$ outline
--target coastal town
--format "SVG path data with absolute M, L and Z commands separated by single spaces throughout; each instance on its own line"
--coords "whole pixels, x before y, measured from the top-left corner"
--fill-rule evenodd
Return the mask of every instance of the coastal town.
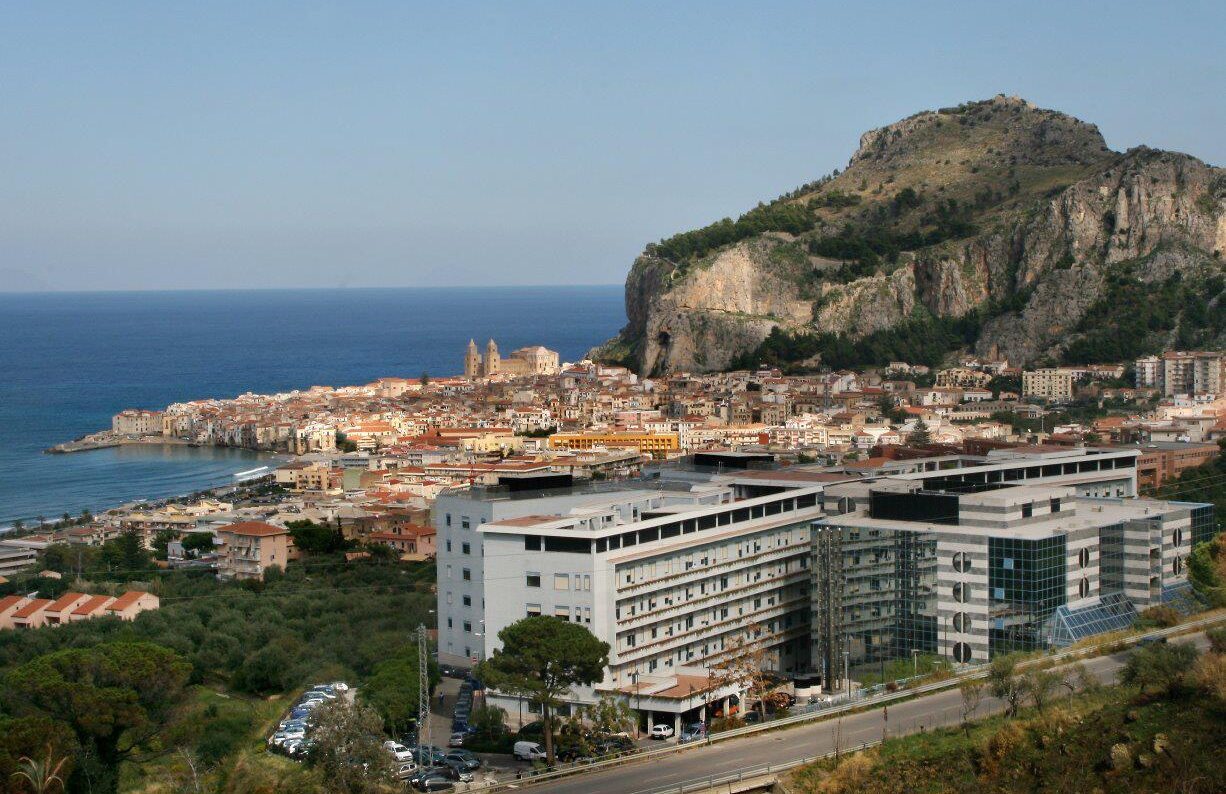
M 964 358 L 958 366 L 935 370 L 898 361 L 883 369 L 794 375 L 768 370 L 641 377 L 625 368 L 592 362 L 562 363 L 557 353 L 538 346 L 501 356 L 493 339 L 481 351 L 473 340 L 462 353 L 462 376 L 387 377 L 359 386 L 314 386 L 300 391 L 178 403 L 159 410 L 127 409 L 114 416 L 112 430 L 98 436 L 98 444 L 184 444 L 233 447 L 282 454 L 286 462 L 241 473 L 253 476 L 198 499 L 134 503 L 54 525 L 31 521 L 0 543 L 0 576 L 34 565 L 40 550 L 57 542 L 98 545 L 128 529 L 138 530 L 147 549 L 160 537 L 206 533 L 218 546 L 184 553 L 181 543 L 172 543 L 167 565 L 214 565 L 223 576 L 234 568 L 226 528 L 252 521 L 283 528 L 292 521 L 332 522 L 357 541 L 386 544 L 409 558 L 423 559 L 436 553 L 430 513 L 441 494 L 554 474 L 582 481 L 627 480 L 654 466 L 719 451 L 761 455 L 788 465 L 820 466 L 840 471 L 876 472 L 893 460 L 917 455 L 986 454 L 989 450 L 1023 446 L 1123 448 L 1137 450 L 1137 487 L 1150 491 L 1217 456 L 1226 431 L 1226 353 L 1173 351 L 1118 364 L 1024 370 L 999 361 Z M 242 484 L 260 486 L 260 498 L 243 498 Z M 276 564 L 295 558 L 291 542 Z

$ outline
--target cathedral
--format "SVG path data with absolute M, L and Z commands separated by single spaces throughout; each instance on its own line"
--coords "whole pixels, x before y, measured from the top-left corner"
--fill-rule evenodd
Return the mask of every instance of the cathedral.
M 464 376 L 473 379 L 504 374 L 514 376 L 545 375 L 557 374 L 560 370 L 559 354 L 540 346 L 525 347 L 514 351 L 506 358 L 501 358 L 496 343 L 491 339 L 487 342 L 485 356 L 481 355 L 474 340 L 470 339 L 464 359 Z

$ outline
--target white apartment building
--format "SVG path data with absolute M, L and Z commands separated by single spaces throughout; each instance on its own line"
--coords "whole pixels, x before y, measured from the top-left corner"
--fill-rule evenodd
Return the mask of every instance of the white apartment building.
M 649 718 L 679 723 L 685 714 L 699 715 L 711 701 L 737 695 L 735 688 L 707 688 L 708 668 L 727 658 L 736 645 L 763 649 L 768 668 L 795 672 L 808 668 L 809 554 L 810 523 L 821 515 L 820 486 L 805 480 L 710 475 L 687 483 L 674 481 L 657 488 L 625 488 L 609 492 L 486 501 L 458 495 L 440 499 L 439 598 L 441 661 L 460 661 L 459 649 L 471 660 L 490 655 L 498 646 L 497 632 L 526 616 L 544 614 L 582 624 L 610 646 L 610 663 L 604 681 L 591 689 L 574 691 L 574 703 L 594 702 L 600 691 L 632 691 Z M 495 698 L 514 715 L 524 707 L 512 698 Z M 707 694 L 673 693 L 682 683 Z M 448 538 L 452 557 L 444 558 Z

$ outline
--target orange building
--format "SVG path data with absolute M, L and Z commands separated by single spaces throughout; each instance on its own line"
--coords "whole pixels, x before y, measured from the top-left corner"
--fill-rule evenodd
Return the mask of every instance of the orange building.
M 218 578 L 263 579 L 265 571 L 270 567 L 276 566 L 284 570 L 290 558 L 291 542 L 288 530 L 262 522 L 248 521 L 222 527 L 216 532 L 221 544 L 218 561 Z

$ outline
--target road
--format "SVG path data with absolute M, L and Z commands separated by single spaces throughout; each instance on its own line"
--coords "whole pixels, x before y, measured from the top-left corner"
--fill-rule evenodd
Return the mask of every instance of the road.
M 647 794 L 676 787 L 683 783 L 696 783 L 707 777 L 717 777 L 770 764 L 781 764 L 834 752 L 836 742 L 844 749 L 879 740 L 887 724 L 881 708 L 845 717 L 729 740 L 709 746 L 700 746 L 675 754 L 546 782 L 538 787 L 524 784 L 523 788 L 559 794 Z M 888 732 L 891 737 L 934 728 L 961 724 L 961 695 L 956 688 L 888 706 Z M 1104 683 L 1113 683 L 1129 653 L 1122 652 L 1084 661 L 1084 665 Z M 974 716 L 981 717 L 1003 711 L 1003 703 L 986 696 Z M 1194 641 L 1202 649 L 1208 645 L 1202 633 L 1172 641 Z

